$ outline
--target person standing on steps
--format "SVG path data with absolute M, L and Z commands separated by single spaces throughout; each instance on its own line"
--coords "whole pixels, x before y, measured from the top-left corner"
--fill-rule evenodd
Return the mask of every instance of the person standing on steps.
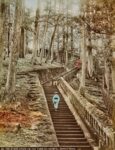
M 60 97 L 57 93 L 56 91 L 52 99 L 52 100 L 54 107 L 55 111 L 57 111 L 59 105 L 60 99 Z

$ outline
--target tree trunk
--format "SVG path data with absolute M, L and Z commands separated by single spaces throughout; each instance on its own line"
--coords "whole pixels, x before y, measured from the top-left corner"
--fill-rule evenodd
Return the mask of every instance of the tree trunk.
M 115 93 L 115 66 L 113 66 L 112 69 L 112 81 L 113 93 Z
M 92 49 L 90 50 L 88 50 L 88 65 L 87 65 L 89 76 L 92 77 L 93 75 L 94 68 L 93 64 L 93 60 Z
M 26 31 L 25 36 L 25 56 L 28 52 L 28 31 L 26 29 L 25 33 Z
M 20 51 L 19 56 L 20 58 L 24 58 L 25 56 L 25 31 L 23 27 L 21 29 L 20 44 L 20 48 L 19 53 Z
M 34 47 L 33 51 L 32 60 L 32 64 L 37 64 L 37 43 L 38 45 L 36 33 L 34 33 L 34 37 L 33 46 Z M 36 32 L 36 31 L 35 30 L 35 32 Z
M 63 54 L 65 54 L 65 25 L 63 25 Z M 65 63 L 65 56 L 64 55 L 60 57 L 62 57 L 62 63 Z
M 40 62 L 39 62 L 41 66 L 42 62 L 42 60 L 44 52 L 45 45 L 45 43 L 43 48 L 41 48 L 40 57 Z
M 67 24 L 67 28 L 66 41 L 66 51 L 65 49 L 66 55 L 65 64 L 67 67 L 69 59 L 68 56 L 69 58 L 68 53 L 68 26 Z
M 73 26 L 71 26 L 71 50 L 72 54 L 71 57 L 75 56 L 74 55 L 74 50 L 73 52 L 74 47 L 74 43 L 73 34 Z
M 11 31 L 10 33 L 11 30 L 9 26 L 8 31 L 8 56 L 9 58 L 10 50 L 10 45 L 11 39 L 10 41 L 11 34 L 10 36 Z
M 105 82 L 107 91 L 109 92 L 110 86 L 110 81 L 109 83 L 110 77 L 110 69 L 108 65 L 108 63 L 109 62 L 105 61 Z
M 5 5 L 4 0 L 0 0 L 0 62 L 3 62 L 2 61 L 3 46 L 3 27 L 4 21 L 4 17 L 5 7 L 4 9 Z M 2 68 L 2 66 L 1 66 L 0 67 L 0 71 Z M 0 63 L 0 65 L 2 64 L 3 63 Z M 0 72 L 1 74 L 1 71 Z
M 43 38 L 41 46 L 40 59 L 39 63 L 42 64 L 43 52 L 44 54 L 45 48 L 46 38 L 48 27 L 48 22 L 50 14 L 50 9 L 47 17 L 46 20 L 45 28 L 44 29 Z M 47 61 L 47 58 L 46 59 Z M 45 62 L 46 62 L 46 61 L 45 60 Z
M 71 26 L 71 50 L 73 50 L 73 26 Z
M 46 59 L 46 63 L 47 62 L 50 56 L 51 53 L 51 62 L 52 62 L 54 58 L 53 54 L 54 56 L 54 49 L 53 51 L 52 47 L 54 40 L 57 28 L 58 24 L 58 22 L 60 17 L 59 15 L 56 21 L 53 33 L 51 37 L 51 40 L 49 48 L 48 55 Z
M 81 30 L 82 30 L 82 35 L 83 37 L 81 42 L 82 44 L 81 50 L 82 52 L 81 51 L 82 55 L 81 53 L 82 59 L 82 64 L 81 77 L 80 85 L 80 89 L 85 87 L 85 83 L 86 69 L 86 48 L 85 35 L 85 27 L 83 26 Z
M 39 23 L 38 25 L 39 17 L 39 10 L 37 7 L 36 13 L 35 26 L 34 40 L 33 44 L 34 42 L 34 47 L 32 59 L 32 64 L 37 64 L 37 59 L 38 47 L 38 43 L 39 29 Z
M 59 30 L 60 29 L 58 25 L 57 31 L 58 29 L 57 34 L 57 62 L 61 63 L 60 62 L 60 58 L 59 53 L 60 47 L 60 43 Z
M 18 56 L 18 52 L 17 50 L 18 46 L 18 42 L 20 38 L 20 32 L 21 34 L 20 27 L 20 23 L 21 25 L 20 20 L 21 20 L 20 17 L 20 10 L 22 5 L 21 0 L 17 0 L 16 3 L 15 14 L 14 29 L 13 42 L 11 46 L 10 60 L 8 70 L 7 80 L 6 85 L 6 89 L 5 93 L 6 95 L 5 100 L 13 100 L 14 96 L 16 81 L 16 68 Z
M 4 35 L 3 37 L 4 33 L 4 29 L 5 17 L 5 13 L 6 7 L 5 0 L 0 0 L 0 90 L 2 86 L 1 87 L 2 79 L 3 75 L 2 77 L 3 73 L 3 68 L 2 64 L 3 58 L 4 44 Z
M 52 35 L 50 44 L 48 54 L 48 58 L 47 56 L 46 62 L 47 62 L 50 56 L 51 53 L 51 63 L 53 61 L 54 57 L 54 49 L 52 47 L 54 40 L 57 27 L 57 23 L 54 28 L 53 34 Z
M 60 36 L 59 35 L 60 29 L 58 25 L 57 30 L 57 49 L 59 53 L 60 45 Z
M 8 58 L 10 53 L 10 48 L 11 36 L 11 27 L 10 14 L 10 4 L 8 7 L 8 15 L 9 19 L 8 32 L 8 48 L 7 46 L 8 50 Z
M 113 51 L 112 58 L 113 56 L 112 63 L 112 83 L 113 93 L 115 93 L 115 51 Z
M 40 44 L 39 35 L 38 33 L 38 37 L 37 48 L 37 55 L 39 58 L 40 54 Z
M 113 102 L 113 106 L 112 117 L 113 128 L 115 132 L 115 102 Z
M 17 62 L 16 55 L 17 54 L 13 53 L 13 45 L 10 53 L 10 61 L 8 69 L 8 73 L 6 85 L 6 90 L 7 98 L 9 98 L 11 100 L 13 98 L 15 90 L 16 75 L 16 66 Z
M 92 46 L 91 35 L 91 31 L 88 29 L 87 33 L 88 37 L 88 44 L 87 48 L 88 56 L 88 62 L 87 66 L 89 77 L 92 77 L 93 75 L 94 68 L 93 63 L 93 59 L 92 50 Z

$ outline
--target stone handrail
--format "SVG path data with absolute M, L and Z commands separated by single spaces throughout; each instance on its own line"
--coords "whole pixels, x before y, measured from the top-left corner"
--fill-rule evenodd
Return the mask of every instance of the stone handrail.
M 79 70 L 79 69 L 75 67 L 76 68 L 74 68 L 66 73 L 66 74 L 63 75 L 63 77 L 66 81 L 70 81 L 75 75 Z
M 76 93 L 76 91 L 64 80 L 65 79 L 61 77 L 57 84 L 58 88 L 62 90 L 63 90 L 65 96 L 69 97 L 69 99 L 71 103 L 74 107 L 77 112 L 84 122 L 88 126 L 98 135 L 100 143 L 100 147 L 106 145 L 104 146 L 109 147 L 113 150 L 115 150 L 115 133 L 113 132 L 111 127 L 109 127 L 103 126 L 103 125 L 99 119 L 95 114 L 95 112 L 97 112 L 101 114 L 101 111 L 96 108 L 95 106 L 90 103 L 84 98 L 83 99 L 83 96 L 81 100 L 80 94 Z
M 60 77 L 64 77 L 66 79 L 67 78 L 68 80 L 68 77 L 71 78 L 71 75 L 75 74 L 75 71 L 76 73 L 78 69 L 75 67 L 70 70 L 62 73 L 55 77 L 53 77 L 53 78 L 46 81 L 42 83 L 42 85 L 52 81 L 55 80 L 56 80 L 56 81 L 60 79 Z

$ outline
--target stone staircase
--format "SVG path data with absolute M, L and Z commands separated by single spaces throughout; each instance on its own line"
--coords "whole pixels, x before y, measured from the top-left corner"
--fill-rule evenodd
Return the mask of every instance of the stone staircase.
M 67 105 L 62 96 L 58 90 L 56 86 L 43 86 L 44 90 L 47 100 L 49 109 L 52 119 L 56 134 L 58 141 L 60 147 L 74 147 L 78 150 L 93 150 L 93 148 L 92 148 L 84 135 L 84 134 L 81 128 L 76 121 L 73 115 Z M 59 95 L 61 99 L 59 105 L 59 107 L 57 111 L 55 111 L 52 102 L 52 97 L 54 93 L 54 92 L 58 92 Z

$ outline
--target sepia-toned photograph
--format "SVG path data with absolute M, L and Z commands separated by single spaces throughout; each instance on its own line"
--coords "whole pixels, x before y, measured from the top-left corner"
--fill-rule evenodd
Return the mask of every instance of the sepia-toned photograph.
M 115 0 L 0 0 L 0 150 L 115 150 Z

